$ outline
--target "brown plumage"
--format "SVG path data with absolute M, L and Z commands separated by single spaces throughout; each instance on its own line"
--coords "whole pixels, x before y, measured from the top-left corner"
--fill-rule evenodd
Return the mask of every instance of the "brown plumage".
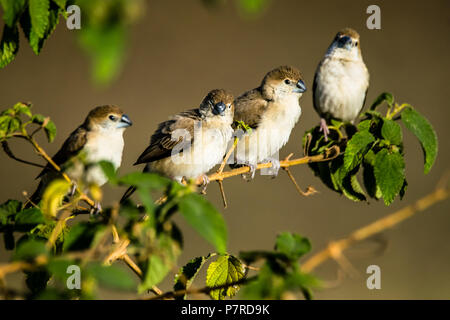
M 119 107 L 110 105 L 106 105 L 97 107 L 90 111 L 82 124 L 72 132 L 52 159 L 75 183 L 80 183 L 87 184 L 94 183 L 101 185 L 105 183 L 106 179 L 96 166 L 92 166 L 86 169 L 83 162 L 94 163 L 103 160 L 111 161 L 116 167 L 120 166 L 123 148 L 123 130 L 132 123 Z M 48 163 L 38 176 L 41 180 L 37 189 L 31 197 L 31 200 L 34 204 L 39 202 L 43 192 L 50 182 L 59 177 L 61 175 Z M 78 159 L 81 154 L 83 159 Z
M 243 164 L 248 165 L 252 168 L 252 176 L 254 176 L 253 166 L 262 161 L 269 161 L 273 163 L 274 171 L 276 174 L 278 161 L 272 157 L 288 140 L 290 133 L 301 114 L 301 109 L 299 104 L 299 100 L 306 88 L 299 70 L 290 66 L 281 66 L 267 73 L 264 77 L 259 87 L 246 92 L 235 100 L 236 109 L 234 119 L 236 121 L 243 121 L 253 129 L 251 133 L 244 136 L 238 143 L 235 159 L 238 166 Z
M 209 171 L 212 167 L 220 162 L 226 152 L 228 143 L 232 135 L 232 125 L 234 109 L 233 96 L 223 89 L 211 90 L 203 100 L 198 109 L 194 109 L 181 112 L 165 122 L 160 123 L 150 139 L 150 144 L 139 157 L 135 164 L 147 164 L 143 172 L 155 172 L 181 182 L 182 177 L 195 178 Z M 135 191 L 135 187 L 130 187 L 123 196 L 121 202 L 127 199 Z M 174 160 L 175 156 L 186 157 L 190 160 L 178 162 Z

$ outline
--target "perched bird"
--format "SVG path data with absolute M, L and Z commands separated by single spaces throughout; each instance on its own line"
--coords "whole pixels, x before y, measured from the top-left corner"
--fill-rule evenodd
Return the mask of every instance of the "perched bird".
M 234 118 L 235 121 L 242 121 L 252 129 L 241 137 L 236 148 L 235 155 L 235 163 L 232 167 L 245 165 L 250 166 L 251 178 L 254 178 L 256 164 L 262 161 L 271 162 L 272 166 L 271 174 L 276 176 L 280 167 L 279 160 L 273 157 L 287 142 L 291 132 L 298 120 L 301 114 L 301 108 L 299 104 L 299 99 L 306 90 L 300 71 L 293 67 L 287 66 L 281 66 L 267 73 L 264 78 L 260 86 L 245 93 L 236 99 L 234 103 L 236 108 Z
M 110 161 L 116 169 L 120 166 L 124 144 L 123 136 L 124 130 L 132 124 L 128 116 L 123 113 L 118 107 L 109 105 L 97 107 L 90 111 L 84 122 L 74 131 L 70 135 L 59 150 L 52 159 L 61 169 L 65 173 L 73 180 L 74 186 L 71 192 L 73 194 L 78 183 L 87 186 L 94 184 L 100 186 L 104 184 L 107 180 L 102 170 L 96 163 L 102 160 Z M 53 179 L 60 177 L 60 173 L 55 170 L 49 163 L 38 176 L 41 179 L 37 189 L 30 199 L 32 203 L 39 203 L 45 189 Z
M 182 112 L 161 123 L 151 137 L 150 144 L 140 156 L 134 165 L 145 164 L 144 172 L 155 172 L 177 181 L 181 182 L 184 177 L 188 179 L 195 178 L 203 175 L 204 185 L 209 182 L 205 174 L 213 167 L 222 161 L 233 133 L 232 127 L 234 108 L 232 94 L 222 89 L 216 89 L 209 92 L 198 108 Z M 130 187 L 123 196 L 121 202 L 125 200 L 135 191 L 135 187 Z
M 325 141 L 329 133 L 327 125 L 327 121 L 332 118 L 348 122 L 352 122 L 358 115 L 363 107 L 365 100 L 369 84 L 369 73 L 363 60 L 360 45 L 360 36 L 354 29 L 346 28 L 338 32 L 318 66 L 315 75 L 313 87 L 313 99 L 314 107 L 321 117 L 320 126 L 320 131 L 324 131 Z

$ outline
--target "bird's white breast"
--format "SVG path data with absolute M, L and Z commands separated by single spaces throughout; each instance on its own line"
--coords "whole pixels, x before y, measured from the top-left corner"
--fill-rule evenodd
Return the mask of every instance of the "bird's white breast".
M 123 130 L 113 130 L 109 131 L 105 131 L 98 133 L 93 133 L 88 137 L 87 142 L 84 148 L 87 163 L 96 163 L 103 160 L 111 162 L 116 169 L 120 167 L 124 145 L 123 134 Z M 94 183 L 100 186 L 106 183 L 107 179 L 104 175 L 102 170 L 97 164 L 92 166 L 89 166 L 85 173 L 84 179 L 87 184 Z
M 238 162 L 247 161 L 251 163 L 257 163 L 267 159 L 268 157 L 275 156 L 282 147 L 288 142 L 291 132 L 301 115 L 301 108 L 299 104 L 300 95 L 289 94 L 283 99 L 270 103 L 260 122 L 258 128 L 247 134 L 240 140 L 236 150 Z
M 351 121 L 356 118 L 363 106 L 369 82 L 369 75 L 366 66 L 362 60 L 351 61 L 332 58 L 326 58 L 317 72 L 316 85 L 316 89 L 314 93 L 315 105 L 321 115 L 329 114 L 334 118 L 340 119 L 344 121 Z

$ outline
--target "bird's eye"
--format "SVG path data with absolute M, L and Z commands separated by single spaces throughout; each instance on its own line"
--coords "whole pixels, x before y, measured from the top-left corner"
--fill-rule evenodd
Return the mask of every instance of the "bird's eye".
M 284 82 L 286 83 L 284 84 L 288 84 L 288 85 L 292 82 L 288 79 L 287 78 Z
M 358 42 L 355 42 L 355 46 L 357 47 L 358 46 Z
M 113 115 L 110 115 L 109 118 L 110 120 L 115 121 L 116 121 L 117 118 Z

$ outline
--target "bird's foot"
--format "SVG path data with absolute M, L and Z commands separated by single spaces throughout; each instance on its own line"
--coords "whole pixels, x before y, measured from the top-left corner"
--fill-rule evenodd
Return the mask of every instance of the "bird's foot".
M 78 186 L 76 182 L 72 182 L 72 185 L 70 190 L 68 194 L 68 196 L 69 198 L 74 196 L 76 192 Z
M 200 192 L 202 194 L 206 194 L 206 190 L 208 185 L 210 182 L 210 181 L 209 177 L 205 174 L 204 173 L 201 177 L 203 181 L 202 182 L 201 186 L 202 188 Z
M 280 162 L 278 159 L 274 158 L 270 157 L 272 158 L 266 158 L 268 159 L 264 160 L 265 163 L 269 163 L 269 161 L 272 165 L 272 167 L 270 168 L 268 168 L 269 175 L 273 176 L 271 177 L 273 178 L 277 177 L 280 167 L 281 167 Z
M 247 173 L 242 174 L 242 176 L 246 181 L 250 181 L 254 179 L 256 172 L 256 164 L 251 163 L 246 161 L 244 165 L 249 167 L 249 172 Z
M 94 216 L 99 214 L 102 210 L 102 209 L 101 205 L 99 201 L 95 201 L 94 205 L 91 210 L 90 212 L 91 216 Z
M 321 118 L 320 121 L 320 127 L 319 131 L 324 133 L 324 138 L 327 143 L 328 140 L 328 136 L 330 132 L 328 127 L 324 118 Z

